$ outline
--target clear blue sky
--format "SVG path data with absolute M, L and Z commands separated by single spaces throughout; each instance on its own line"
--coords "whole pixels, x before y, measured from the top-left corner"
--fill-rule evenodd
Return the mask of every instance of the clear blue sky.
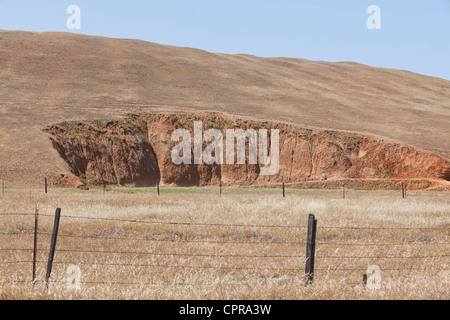
M 67 6 L 74 4 L 81 8 L 81 29 L 77 33 L 110 37 L 138 39 L 170 45 L 192 47 L 214 52 L 251 54 L 263 57 L 290 57 L 329 61 L 353 61 L 374 66 L 404 69 L 450 80 L 450 0 L 276 0 L 222 0 L 152 0 L 148 1 L 62 0 L 0 0 L 0 29 L 13 30 L 75 32 L 66 28 Z M 369 5 L 378 5 L 381 9 L 381 30 L 369 30 L 365 24 L 370 15 L 365 12 Z

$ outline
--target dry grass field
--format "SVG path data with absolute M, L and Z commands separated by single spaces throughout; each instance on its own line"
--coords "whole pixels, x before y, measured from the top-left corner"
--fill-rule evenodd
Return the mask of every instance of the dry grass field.
M 301 299 L 450 299 L 449 263 L 450 259 L 450 200 L 446 192 L 410 192 L 405 200 L 398 191 L 349 191 L 343 200 L 339 190 L 289 190 L 285 199 L 278 190 L 268 189 L 257 190 L 241 189 L 225 190 L 221 197 L 215 188 L 201 189 L 168 189 L 158 197 L 151 189 L 105 193 L 100 190 L 76 193 L 70 190 L 53 190 L 48 195 L 28 190 L 10 191 L 0 198 L 0 299 Z M 304 277 L 308 213 L 313 213 L 318 221 L 314 285 L 305 287 Z M 58 206 L 62 209 L 61 219 L 51 280 L 48 289 L 44 283 L 55 210 Z M 37 282 L 31 285 L 34 218 L 35 204 L 40 205 Z M 381 269 L 380 288 L 362 286 L 362 276 L 373 264 Z M 70 290 L 66 281 L 74 275 L 67 270 L 71 264 L 81 269 L 80 290 Z M 369 285 L 373 279 L 369 273 Z

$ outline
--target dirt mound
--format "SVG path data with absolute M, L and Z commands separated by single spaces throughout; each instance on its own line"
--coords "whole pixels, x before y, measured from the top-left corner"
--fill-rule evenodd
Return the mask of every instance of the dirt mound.
M 348 179 L 356 179 L 368 181 L 406 179 L 421 180 L 422 184 L 415 181 L 416 189 L 426 189 L 432 185 L 431 181 L 448 178 L 450 167 L 444 159 L 437 155 L 384 139 L 361 134 L 328 130 L 323 131 L 303 128 L 278 122 L 260 122 L 217 113 L 197 114 L 180 113 L 176 114 L 146 114 L 130 115 L 122 120 L 103 120 L 83 122 L 66 122 L 48 127 L 46 131 L 61 156 L 69 165 L 73 174 L 81 179 L 87 186 L 106 183 L 110 185 L 154 186 L 160 180 L 162 185 L 185 186 L 201 186 L 218 185 L 220 180 L 224 185 L 233 186 L 263 185 L 280 182 L 298 184 L 310 181 L 336 181 Z M 171 153 L 174 146 L 178 143 L 171 140 L 172 131 L 183 128 L 191 132 L 191 140 L 194 136 L 194 121 L 203 121 L 203 131 L 212 128 L 218 129 L 225 133 L 227 129 L 278 129 L 280 133 L 280 153 L 279 160 L 280 168 L 278 174 L 271 176 L 262 176 L 260 164 L 249 164 L 247 152 L 245 164 L 200 165 L 176 165 L 172 162 Z M 224 150 L 227 141 L 224 137 Z
M 81 190 L 88 190 L 88 187 L 87 187 L 85 182 L 84 182 L 78 177 L 72 174 L 61 174 L 59 175 L 51 174 L 49 178 L 49 180 L 50 186 L 60 188 L 75 188 Z

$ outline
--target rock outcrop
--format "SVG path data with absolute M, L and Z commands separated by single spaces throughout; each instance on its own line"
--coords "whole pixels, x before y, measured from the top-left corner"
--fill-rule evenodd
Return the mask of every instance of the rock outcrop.
M 70 167 L 72 173 L 88 186 L 106 184 L 111 185 L 154 186 L 159 180 L 161 185 L 184 186 L 199 186 L 218 185 L 221 180 L 223 185 L 234 186 L 280 183 L 303 183 L 307 181 L 333 181 L 347 179 L 373 180 L 382 179 L 397 179 L 450 180 L 450 165 L 439 156 L 413 147 L 376 137 L 355 133 L 328 130 L 306 129 L 282 123 L 252 121 L 218 113 L 196 114 L 176 113 L 178 114 L 146 114 L 130 115 L 121 120 L 101 120 L 81 122 L 66 122 L 46 128 L 54 147 Z M 171 154 L 173 147 L 178 143 L 171 140 L 173 130 L 183 128 L 189 131 L 193 140 L 194 121 L 203 121 L 203 131 L 213 128 L 218 129 L 225 134 L 227 129 L 268 129 L 279 129 L 280 135 L 279 173 L 272 176 L 264 176 L 260 174 L 261 168 L 259 164 L 238 164 L 209 165 L 205 164 L 175 165 L 172 161 Z M 224 136 L 224 147 L 227 142 Z

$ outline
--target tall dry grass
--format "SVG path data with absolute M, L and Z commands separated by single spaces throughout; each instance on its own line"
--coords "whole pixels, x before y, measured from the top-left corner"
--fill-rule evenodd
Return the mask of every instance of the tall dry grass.
M 0 299 L 448 299 L 450 295 L 449 260 L 450 200 L 447 193 L 429 192 L 414 192 L 404 201 L 397 192 L 377 191 L 353 191 L 347 194 L 347 199 L 341 199 L 338 191 L 311 190 L 289 195 L 284 200 L 279 194 L 228 194 L 221 197 L 213 194 L 164 194 L 160 197 L 148 194 L 15 194 L 8 194 L 0 199 Z M 305 287 L 304 277 L 307 213 L 314 213 L 318 221 L 314 286 Z M 44 281 L 55 207 L 63 208 L 51 281 L 47 289 Z M 37 282 L 31 285 L 34 217 L 4 215 L 8 213 L 34 213 L 35 204 L 40 205 Z M 362 284 L 362 276 L 372 264 L 381 268 L 380 289 L 367 289 Z M 66 272 L 71 264 L 81 269 L 81 290 L 69 290 L 66 280 L 72 276 Z M 138 223 L 129 220 L 136 220 L 153 223 Z

